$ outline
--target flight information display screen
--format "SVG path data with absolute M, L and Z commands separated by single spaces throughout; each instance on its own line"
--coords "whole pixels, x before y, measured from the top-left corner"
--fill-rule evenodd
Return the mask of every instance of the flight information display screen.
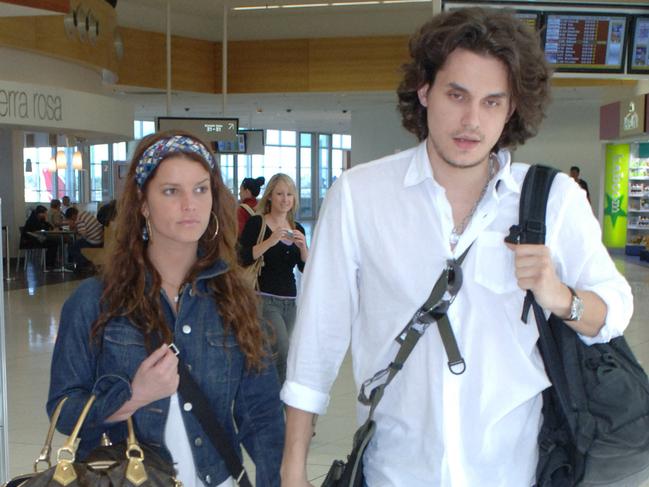
M 627 33 L 627 17 L 623 15 L 589 14 L 547 13 L 545 27 L 544 49 L 547 61 L 558 71 L 591 72 L 623 72 L 624 68 L 625 46 L 625 41 Z
M 649 17 L 636 17 L 634 22 L 633 35 L 633 40 L 629 57 L 629 72 L 639 74 L 649 74 Z

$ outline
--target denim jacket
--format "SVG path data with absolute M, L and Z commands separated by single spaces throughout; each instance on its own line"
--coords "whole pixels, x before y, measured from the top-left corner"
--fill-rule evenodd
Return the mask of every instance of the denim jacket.
M 233 334 L 224 332 L 217 304 L 207 288 L 207 280 L 226 271 L 226 264 L 219 262 L 198 276 L 195 293 L 188 285 L 181 290 L 177 317 L 166 298 L 161 295 L 161 303 L 181 357 L 208 398 L 213 412 L 229 436 L 230 442 L 240 454 L 239 441 L 243 444 L 255 463 L 257 487 L 280 486 L 279 473 L 284 437 L 283 407 L 279 397 L 279 384 L 275 368 L 271 365 L 259 372 L 245 368 L 245 359 Z M 125 317 L 114 318 L 106 325 L 100 345 L 89 340 L 90 330 L 100 311 L 100 298 L 103 286 L 98 279 L 90 279 L 83 282 L 64 304 L 51 367 L 51 379 L 47 410 L 50 415 L 60 400 L 67 397 L 57 428 L 63 433 L 69 435 L 90 393 L 97 397 L 81 431 L 77 458 L 82 459 L 99 444 L 102 433 L 106 432 L 114 444 L 126 438 L 126 423 L 106 423 L 106 419 L 131 398 L 131 382 L 140 364 L 147 356 L 143 335 Z M 224 462 L 203 431 L 192 413 L 183 408 L 181 412 L 192 450 L 197 473 L 206 486 L 220 484 L 230 475 Z M 132 416 L 138 441 L 154 448 L 165 458 L 170 459 L 170 454 L 164 444 L 164 432 L 170 401 L 168 397 L 141 408 Z

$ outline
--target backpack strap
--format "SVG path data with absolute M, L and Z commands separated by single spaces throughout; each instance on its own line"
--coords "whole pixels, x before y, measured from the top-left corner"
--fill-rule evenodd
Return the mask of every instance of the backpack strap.
M 541 165 L 532 165 L 526 174 L 521 191 L 519 207 L 519 223 L 510 227 L 510 232 L 505 240 L 510 243 L 517 244 L 541 244 L 545 243 L 546 225 L 546 207 L 553 180 L 559 171 L 552 167 Z M 533 298 L 532 292 L 528 290 L 525 297 L 521 319 L 526 323 Z
M 251 216 L 252 216 L 255 214 L 255 210 L 247 204 L 243 203 L 241 203 L 240 206 L 242 208 Z

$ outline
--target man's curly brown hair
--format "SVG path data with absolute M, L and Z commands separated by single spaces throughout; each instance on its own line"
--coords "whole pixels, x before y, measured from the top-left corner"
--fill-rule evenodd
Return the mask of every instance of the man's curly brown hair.
M 433 85 L 437 71 L 441 69 L 450 53 L 459 47 L 478 54 L 492 56 L 503 62 L 508 69 L 512 100 L 515 105 L 515 110 L 505 126 L 495 148 L 514 148 L 537 134 L 550 98 L 550 86 L 551 70 L 544 57 L 539 37 L 532 27 L 517 18 L 509 10 L 472 7 L 438 14 L 420 28 L 410 41 L 411 62 L 403 66 L 404 77 L 397 91 L 403 126 L 423 141 L 428 135 L 427 112 L 419 101 L 417 90 L 427 83 Z

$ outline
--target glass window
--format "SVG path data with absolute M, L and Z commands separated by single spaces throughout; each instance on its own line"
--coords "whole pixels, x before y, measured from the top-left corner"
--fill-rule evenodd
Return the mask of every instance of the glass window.
M 229 188 L 233 190 L 235 182 L 234 179 L 234 154 L 219 154 L 219 164 L 224 184 Z
M 150 121 L 134 120 L 134 138 L 137 140 L 155 132 L 156 130 L 155 122 Z
M 344 149 L 351 150 L 351 135 L 342 135 L 342 148 Z
M 52 157 L 52 148 L 48 147 L 42 147 L 38 148 L 25 148 L 23 151 L 23 159 L 25 164 L 24 171 L 24 198 L 25 202 L 50 202 L 54 197 L 55 189 L 54 189 L 56 174 L 49 171 L 50 161 Z M 27 173 L 28 165 L 28 159 L 31 165 L 31 171 Z
M 58 153 L 63 152 L 63 159 L 65 162 L 65 167 L 57 167 L 56 194 L 58 199 L 60 199 L 64 196 L 69 196 L 72 202 L 80 202 L 80 195 L 79 172 L 74 170 L 72 163 L 74 153 L 79 149 L 76 147 L 57 147 L 57 166 L 58 164 Z
M 94 201 L 99 202 L 111 200 L 110 181 L 110 174 L 111 168 L 108 144 L 101 144 L 91 146 L 89 151 L 90 155 L 90 201 Z
M 125 142 L 113 143 L 113 161 L 122 161 L 124 162 L 128 160 L 127 155 L 127 145 Z
M 281 131 L 280 144 L 284 146 L 295 146 L 296 144 L 296 132 L 292 131 Z
M 332 147 L 335 148 L 341 148 L 342 144 L 342 135 L 338 134 L 333 134 L 332 137 Z
M 266 133 L 266 145 L 279 145 L 280 143 L 280 131 L 276 130 L 267 130 Z
M 300 136 L 300 146 L 303 147 L 311 147 L 311 142 L 312 134 L 310 133 L 301 133 Z

